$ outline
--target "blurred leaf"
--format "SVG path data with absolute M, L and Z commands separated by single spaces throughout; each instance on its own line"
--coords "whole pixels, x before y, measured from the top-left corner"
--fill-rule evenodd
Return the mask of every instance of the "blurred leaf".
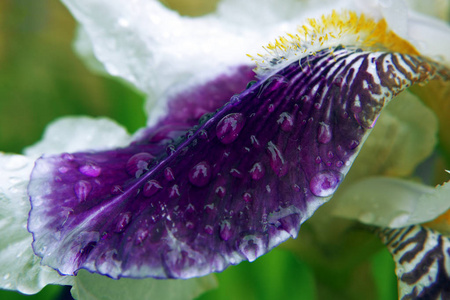
M 97 76 L 91 73 L 73 53 L 72 46 L 75 24 L 73 18 L 58 0 L 5 0 L 0 2 L 0 137 L 2 151 L 20 152 L 22 148 L 38 141 L 46 125 L 55 118 L 67 115 L 107 116 L 121 123 L 131 132 L 145 125 L 145 115 L 143 109 L 143 97 L 116 80 Z
M 140 280 L 124 278 L 117 280 L 112 279 L 108 277 L 90 273 L 82 269 L 75 278 L 75 283 L 71 291 L 73 297 L 80 300 L 117 299 L 137 300 L 144 299 L 179 300 L 188 300 L 197 296 L 205 291 L 215 287 L 216 283 L 214 275 L 209 275 L 204 277 L 185 280 L 168 280 L 146 279 L 140 279 Z
M 218 289 L 213 290 L 206 293 L 199 297 L 198 300 L 223 300 L 234 299 L 238 300 L 242 299 L 249 300 L 256 299 L 261 300 L 268 299 L 303 299 L 301 300 L 315 299 L 316 289 L 313 275 L 308 267 L 304 262 L 297 260 L 295 256 L 288 251 L 278 249 L 274 249 L 269 253 L 255 261 L 251 263 L 245 262 L 229 268 L 222 273 L 217 274 L 219 285 Z
M 37 294 L 32 296 L 21 294 L 16 292 L 0 290 L 0 299 L 15 300 L 47 300 L 56 299 L 60 295 L 63 290 L 63 286 L 52 285 L 48 285 L 42 290 Z
M 373 275 L 374 280 L 377 287 L 378 295 L 378 299 L 387 300 L 394 300 L 398 299 L 397 294 L 397 279 L 395 273 L 395 264 L 390 253 L 386 247 L 378 253 L 374 255 L 371 259 L 371 263 Z

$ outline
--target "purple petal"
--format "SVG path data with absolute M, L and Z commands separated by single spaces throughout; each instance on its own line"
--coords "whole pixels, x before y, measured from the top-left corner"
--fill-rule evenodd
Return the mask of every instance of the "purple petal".
M 436 75 L 439 67 L 421 58 L 398 54 L 357 52 L 335 49 L 334 53 L 323 51 L 292 64 L 257 82 L 240 94 L 235 96 L 215 113 L 201 118 L 198 125 L 189 131 L 187 127 L 200 118 L 197 108 L 205 108 L 206 114 L 222 106 L 223 96 L 213 101 L 208 95 L 220 94 L 221 89 L 216 80 L 202 88 L 212 88 L 204 94 L 200 88 L 196 98 L 193 93 L 177 99 L 183 106 L 173 106 L 169 111 L 171 115 L 143 134 L 140 139 L 127 148 L 95 153 L 78 153 L 44 157 L 37 161 L 29 188 L 32 205 L 28 227 L 34 238 L 33 246 L 37 255 L 43 257 L 43 262 L 65 274 L 75 274 L 80 267 L 116 278 L 127 277 L 188 278 L 222 270 L 245 259 L 252 261 L 290 237 L 296 237 L 301 224 L 322 204 L 328 200 L 340 184 L 384 105 L 396 94 L 415 82 L 422 82 Z M 183 110 L 178 116 L 177 109 Z

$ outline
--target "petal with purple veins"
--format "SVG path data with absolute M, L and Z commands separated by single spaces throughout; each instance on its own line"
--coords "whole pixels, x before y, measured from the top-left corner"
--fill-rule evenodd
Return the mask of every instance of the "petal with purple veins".
M 290 237 L 296 237 L 301 224 L 310 217 L 319 206 L 328 201 L 343 179 L 384 106 L 397 94 L 414 83 L 423 82 L 435 78 L 449 79 L 449 71 L 422 57 L 391 53 L 354 51 L 340 48 L 333 51 L 326 50 L 304 58 L 268 75 L 231 99 L 228 103 L 210 107 L 210 113 L 189 131 L 188 124 L 161 121 L 159 125 L 142 132 L 139 139 L 126 148 L 100 152 L 81 152 L 68 155 L 46 156 L 37 161 L 29 188 L 32 205 L 28 227 L 34 237 L 33 248 L 46 264 L 57 269 L 63 274 L 73 274 L 82 268 L 115 278 L 124 277 L 189 278 L 220 271 L 243 260 L 254 260 Z M 144 173 L 131 175 L 127 170 L 127 162 L 138 153 L 149 153 Z M 261 171 L 254 179 L 255 163 Z M 86 165 L 97 167 L 81 172 Z

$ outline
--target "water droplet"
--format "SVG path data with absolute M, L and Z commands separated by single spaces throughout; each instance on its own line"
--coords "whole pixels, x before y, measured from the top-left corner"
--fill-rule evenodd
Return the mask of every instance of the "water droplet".
M 187 223 L 186 221 L 186 228 L 190 229 L 194 229 L 194 227 L 195 227 L 193 222 L 188 221 Z
M 356 148 L 357 146 L 358 148 L 359 142 L 357 140 L 353 140 L 349 143 L 348 147 L 351 151 L 352 150 Z
M 327 156 L 329 156 L 327 157 L 331 159 L 335 156 L 334 155 L 332 151 L 328 151 Z
M 207 131 L 203 130 L 200 130 L 199 133 L 199 138 L 205 140 L 209 137 L 208 136 Z
M 219 196 L 217 197 L 223 198 L 225 196 L 226 190 L 223 186 L 219 186 L 215 189 L 215 193 Z
M 92 163 L 87 163 L 79 168 L 79 171 L 83 174 L 89 177 L 97 177 L 100 175 L 101 171 L 101 167 L 98 166 Z
M 73 155 L 68 153 L 63 153 L 61 157 L 63 157 L 61 158 L 67 161 L 73 161 L 75 159 Z
M 391 219 L 391 220 L 389 223 L 388 227 L 393 228 L 397 228 L 404 227 L 410 225 L 406 222 L 410 219 L 410 213 L 406 212 L 402 213 L 399 213 L 398 215 Z
M 363 223 L 370 223 L 374 221 L 375 219 L 376 218 L 374 213 L 370 212 L 366 212 L 362 214 L 358 217 L 358 220 Z
M 166 179 L 166 180 L 170 181 L 168 182 L 175 180 L 175 179 L 172 168 L 168 167 L 167 168 L 166 167 L 164 171 L 164 175 Z
M 193 203 L 189 203 L 186 208 L 186 212 L 190 212 L 191 213 L 195 211 L 195 207 L 191 204 Z
M 251 135 L 250 137 L 252 146 L 254 146 L 256 148 L 260 148 L 261 146 L 258 140 L 255 135 Z
M 64 174 L 68 172 L 69 170 L 69 168 L 65 166 L 62 166 L 58 168 L 59 173 Z
M 83 180 L 81 180 L 74 184 L 74 191 L 77 198 L 81 201 L 85 201 L 87 198 L 92 189 L 92 186 L 90 182 Z
M 280 126 L 283 131 L 288 132 L 292 130 L 294 126 L 294 122 L 293 118 L 289 113 L 285 112 L 281 113 L 277 122 Z
M 266 185 L 266 191 L 269 193 L 271 193 L 271 189 L 270 185 Z
M 176 185 L 174 185 L 170 188 L 169 197 L 170 198 L 176 198 L 180 196 L 182 194 L 180 194 L 178 185 L 174 184 Z
M 229 221 L 225 220 L 226 221 L 221 222 L 220 227 L 220 233 L 219 233 L 222 240 L 226 241 L 230 239 L 232 235 L 231 229 L 231 225 Z
M 227 144 L 231 143 L 236 140 L 243 127 L 244 127 L 245 121 L 243 114 L 239 113 L 231 113 L 221 119 L 217 125 L 216 130 L 216 134 L 219 139 L 223 144 Z
M 208 184 L 210 180 L 211 176 L 211 167 L 209 163 L 205 161 L 202 161 L 193 167 L 190 171 L 188 175 L 189 181 L 194 185 L 200 187 L 202 187 Z
M 209 225 L 206 225 L 204 228 L 204 230 L 207 234 L 212 235 L 214 231 L 214 230 L 213 226 Z
M 123 192 L 123 187 L 120 185 L 114 185 L 111 189 L 111 194 L 116 195 L 122 194 Z
M 258 162 L 254 164 L 252 168 L 249 172 L 253 180 L 259 180 L 264 177 L 265 171 L 264 167 L 261 162 Z
M 340 182 L 342 177 L 340 173 L 330 170 L 326 170 L 316 174 L 310 181 L 310 189 L 313 194 L 319 197 L 327 197 L 332 195 L 336 190 Z
M 318 135 L 318 139 L 319 143 L 326 144 L 330 142 L 332 138 L 332 133 L 329 125 L 325 123 L 321 122 L 319 124 Z
M 339 168 L 342 167 L 344 163 L 342 162 L 344 161 L 337 161 L 335 165 L 337 165 L 335 166 Z
M 175 146 L 171 144 L 172 145 L 168 145 L 166 148 L 166 152 L 168 156 L 169 154 L 169 156 L 175 153 L 176 152 L 176 148 Z
M 264 241 L 260 238 L 254 235 L 248 235 L 243 238 L 239 244 L 239 249 L 240 251 L 247 259 L 250 262 L 254 261 L 259 256 L 263 255 L 266 249 Z
M 302 189 L 298 186 L 300 185 L 294 184 L 293 187 L 294 191 L 298 192 Z
M 268 107 L 268 112 L 271 113 L 275 110 L 273 109 L 275 109 L 273 104 L 269 104 Z
M 129 26 L 129 24 L 128 20 L 127 20 L 124 18 L 119 18 L 118 22 L 119 26 L 120 26 L 125 28 Z
M 270 163 L 271 167 L 276 174 L 280 177 L 284 176 L 287 172 L 288 171 L 288 167 L 282 154 L 278 148 L 272 141 L 268 142 L 267 148 L 270 158 Z
M 154 156 L 146 152 L 142 152 L 134 155 L 127 161 L 126 168 L 127 173 L 131 176 L 136 176 L 134 177 L 139 178 L 147 169 L 148 171 L 148 164 L 154 157 Z
M 4 275 L 3 278 L 4 280 L 8 280 L 10 277 L 10 273 L 8 273 Z
M 243 178 L 243 177 L 242 173 L 238 170 L 234 168 L 233 167 L 230 171 L 230 173 L 233 177 L 238 178 Z
M 127 212 L 125 213 L 120 213 L 119 216 L 118 221 L 117 223 L 114 231 L 117 233 L 123 232 L 130 222 L 131 220 L 131 216 L 132 216 L 131 212 Z
M 322 161 L 321 157 L 319 156 L 318 155 L 315 159 L 316 164 L 320 164 Z
M 314 107 L 317 111 L 318 110 L 321 108 L 321 103 L 317 103 L 317 101 L 314 105 Z
M 309 96 L 305 95 L 304 94 L 301 98 L 301 101 L 305 102 L 309 101 Z
M 243 194 L 243 200 L 246 202 L 250 202 L 252 199 L 252 195 L 249 193 L 247 192 Z
M 141 245 L 145 239 L 149 236 L 149 231 L 147 229 L 143 229 L 141 228 L 137 230 L 135 242 L 136 245 Z
M 150 197 L 155 194 L 160 190 L 163 188 L 160 183 L 156 180 L 150 180 L 146 182 L 143 189 L 143 195 L 146 197 Z
M 204 210 L 208 213 L 210 213 L 214 211 L 215 207 L 214 203 L 209 203 L 211 204 L 208 204 L 204 206 Z

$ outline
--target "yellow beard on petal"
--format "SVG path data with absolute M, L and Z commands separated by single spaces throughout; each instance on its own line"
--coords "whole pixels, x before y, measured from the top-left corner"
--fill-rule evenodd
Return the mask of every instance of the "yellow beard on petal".
M 333 11 L 330 15 L 324 15 L 318 19 L 308 19 L 305 25 L 298 26 L 296 34 L 287 34 L 286 37 L 279 37 L 274 43 L 270 43 L 264 47 L 267 53 L 255 56 L 247 55 L 257 63 L 256 73 L 260 75 L 270 70 L 277 69 L 281 65 L 295 61 L 309 55 L 315 55 L 318 51 L 329 49 L 332 53 L 332 49 L 338 46 L 354 49 L 360 49 L 373 52 L 377 51 L 394 52 L 398 52 L 403 54 L 418 55 L 419 53 L 409 42 L 403 39 L 389 29 L 384 19 L 377 21 L 362 14 L 357 14 L 356 12 L 346 11 L 339 13 Z

